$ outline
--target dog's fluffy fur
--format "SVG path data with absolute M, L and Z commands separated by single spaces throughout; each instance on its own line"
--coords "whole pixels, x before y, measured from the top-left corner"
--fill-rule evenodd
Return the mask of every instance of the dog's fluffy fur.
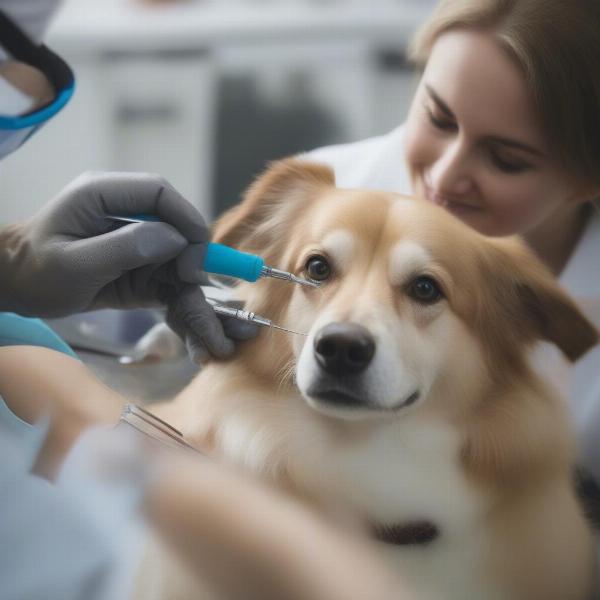
M 214 240 L 263 256 L 268 264 L 306 276 L 305 265 L 312 255 L 326 257 L 332 273 L 317 290 L 270 280 L 239 286 L 239 296 L 250 309 L 284 326 L 309 333 L 308 338 L 267 331 L 240 347 L 235 361 L 209 364 L 175 401 L 159 411 L 204 451 L 244 466 L 326 510 L 347 510 L 369 523 L 387 527 L 426 519 L 439 527 L 440 537 L 424 546 L 386 546 L 385 550 L 420 594 L 419 599 L 583 600 L 589 598 L 594 570 L 591 534 L 572 487 L 572 439 L 564 404 L 531 370 L 527 354 L 538 340 L 551 340 L 573 361 L 597 342 L 597 332 L 523 244 L 514 239 L 487 239 L 432 204 L 384 192 L 336 189 L 332 172 L 325 166 L 294 160 L 277 162 L 250 188 L 243 202 L 217 222 Z M 315 339 L 330 322 L 361 325 L 375 341 L 375 353 L 367 368 L 355 376 L 326 374 L 315 356 Z M 430 304 L 415 299 L 413 283 L 422 275 L 435 280 L 443 296 Z M 331 388 L 349 403 L 331 401 Z

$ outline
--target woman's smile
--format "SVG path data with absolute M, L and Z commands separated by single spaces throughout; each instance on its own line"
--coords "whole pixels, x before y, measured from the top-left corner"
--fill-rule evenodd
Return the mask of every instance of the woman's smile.
M 422 184 L 425 198 L 429 201 L 444 208 L 458 216 L 483 211 L 482 207 L 474 204 L 463 199 L 454 198 L 438 192 L 429 186 L 424 181 Z

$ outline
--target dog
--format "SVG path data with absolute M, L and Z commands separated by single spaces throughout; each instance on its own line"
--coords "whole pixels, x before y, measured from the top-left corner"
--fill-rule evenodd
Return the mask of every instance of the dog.
M 588 600 L 594 581 L 594 552 L 590 528 L 575 495 L 572 479 L 573 440 L 565 403 L 536 375 L 529 363 L 530 352 L 541 339 L 555 344 L 573 362 L 598 342 L 598 333 L 521 240 L 484 237 L 432 203 L 387 192 L 335 188 L 334 173 L 326 166 L 293 158 L 274 163 L 249 189 L 242 202 L 217 221 L 213 240 L 262 256 L 266 263 L 319 283 L 318 289 L 270 280 L 238 285 L 237 295 L 249 309 L 305 336 L 266 331 L 240 347 L 234 361 L 209 363 L 175 401 L 158 408 L 158 414 L 182 430 L 187 439 L 210 455 L 238 464 L 326 512 L 351 514 L 361 521 L 421 599 L 552 600 Z

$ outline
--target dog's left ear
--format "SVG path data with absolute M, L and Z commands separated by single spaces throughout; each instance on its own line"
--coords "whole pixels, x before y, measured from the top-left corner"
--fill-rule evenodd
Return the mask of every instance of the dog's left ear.
M 510 279 L 513 298 L 516 298 L 518 305 L 517 311 L 524 317 L 519 325 L 529 332 L 534 338 L 550 341 L 558 347 L 570 361 L 574 362 L 599 342 L 599 333 L 595 326 L 588 320 L 573 300 L 560 286 L 548 269 L 521 243 L 512 247 L 510 253 L 511 257 L 510 264 L 505 264 L 505 273 Z
M 271 163 L 267 169 L 248 189 L 241 203 L 228 211 L 217 221 L 213 229 L 213 241 L 259 254 L 265 258 L 278 257 L 287 240 L 286 236 L 295 222 L 315 199 L 324 191 L 335 185 L 334 173 L 328 166 L 295 158 L 290 158 Z

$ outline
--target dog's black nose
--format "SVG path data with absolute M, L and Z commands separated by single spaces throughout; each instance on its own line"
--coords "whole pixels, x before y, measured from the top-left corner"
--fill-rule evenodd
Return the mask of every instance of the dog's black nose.
M 375 341 L 367 329 L 357 324 L 349 323 L 331 323 L 319 331 L 314 340 L 314 351 L 317 362 L 324 370 L 333 375 L 353 375 L 361 372 L 369 365 L 375 353 Z

